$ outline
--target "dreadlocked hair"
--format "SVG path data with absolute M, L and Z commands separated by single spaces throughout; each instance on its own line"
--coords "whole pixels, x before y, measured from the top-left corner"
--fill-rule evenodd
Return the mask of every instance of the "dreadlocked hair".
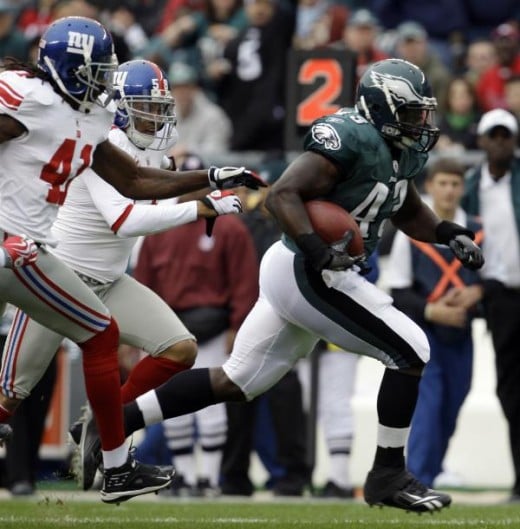
M 28 73 L 30 77 L 36 77 L 45 80 L 50 80 L 50 76 L 45 72 L 41 70 L 38 66 L 32 63 L 20 61 L 20 60 L 14 57 L 4 57 L 0 64 L 0 71 L 14 71 L 12 70 L 24 71 Z

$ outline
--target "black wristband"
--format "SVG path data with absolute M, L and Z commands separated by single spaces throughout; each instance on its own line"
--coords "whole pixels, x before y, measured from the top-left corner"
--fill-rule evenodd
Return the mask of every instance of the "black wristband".
M 438 243 L 448 245 L 450 241 L 458 235 L 465 235 L 474 240 L 475 236 L 474 232 L 462 226 L 452 222 L 443 220 L 436 226 L 435 231 L 436 238 Z
M 320 270 L 327 264 L 330 259 L 329 247 L 317 233 L 306 233 L 300 235 L 295 238 L 295 242 L 308 259 L 315 269 Z

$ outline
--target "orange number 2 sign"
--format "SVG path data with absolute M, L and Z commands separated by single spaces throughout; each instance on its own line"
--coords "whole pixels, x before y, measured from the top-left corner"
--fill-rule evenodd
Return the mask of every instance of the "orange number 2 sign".
M 336 100 L 340 94 L 342 89 L 343 73 L 342 68 L 336 59 L 330 58 L 310 58 L 301 64 L 298 74 L 298 82 L 301 84 L 313 84 L 318 78 L 323 78 L 324 82 L 319 88 L 314 91 L 300 103 L 298 104 L 296 114 L 296 123 L 300 126 L 305 126 L 309 125 L 316 119 L 321 116 L 331 114 L 337 111 L 341 106 L 332 102 Z

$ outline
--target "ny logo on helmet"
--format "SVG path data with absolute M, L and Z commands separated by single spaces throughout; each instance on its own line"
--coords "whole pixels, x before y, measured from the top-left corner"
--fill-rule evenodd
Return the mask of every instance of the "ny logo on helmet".
M 336 131 L 332 126 L 328 124 L 320 123 L 321 124 L 314 125 L 311 130 L 312 136 L 315 141 L 320 144 L 323 144 L 326 149 L 333 150 L 339 150 L 341 146 L 341 141 Z
M 411 103 L 415 102 L 419 103 L 423 101 L 423 97 L 417 92 L 410 81 L 404 78 L 382 73 L 373 70 L 370 74 L 373 85 L 378 88 L 386 94 L 391 96 L 393 100 L 402 103 Z
M 95 39 L 94 35 L 87 34 L 73 31 L 69 31 L 68 34 L 67 52 L 79 54 L 91 57 Z
M 113 86 L 122 91 L 124 91 L 123 89 L 128 75 L 128 71 L 115 71 L 113 77 Z

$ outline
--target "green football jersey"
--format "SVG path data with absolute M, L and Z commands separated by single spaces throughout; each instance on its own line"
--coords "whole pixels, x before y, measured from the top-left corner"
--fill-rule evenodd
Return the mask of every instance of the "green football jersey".
M 427 160 L 427 154 L 409 150 L 399 150 L 400 156 L 398 160 L 393 159 L 391 151 L 376 129 L 353 108 L 343 108 L 336 113 L 318 119 L 314 121 L 304 139 L 304 150 L 318 153 L 326 157 L 336 165 L 341 173 L 341 179 L 331 192 L 320 198 L 336 203 L 351 213 L 358 223 L 362 232 L 367 255 L 371 254 L 382 234 L 385 221 L 401 207 L 407 192 L 408 183 L 422 170 Z

